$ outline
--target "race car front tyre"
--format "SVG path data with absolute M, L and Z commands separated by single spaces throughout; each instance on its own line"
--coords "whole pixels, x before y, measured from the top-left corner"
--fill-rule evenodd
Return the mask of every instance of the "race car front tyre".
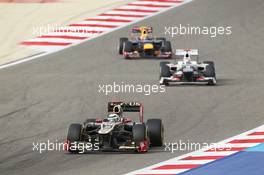
M 169 41 L 165 41 L 164 44 L 163 52 L 172 52 L 171 42 Z
M 71 124 L 68 130 L 68 132 L 67 139 L 70 144 L 74 142 L 76 142 L 80 140 L 81 131 L 82 129 L 82 125 L 78 123 L 74 123 L 72 124 Z M 77 149 L 73 150 L 71 150 L 70 147 L 68 151 L 72 153 L 77 153 L 78 151 Z
M 214 62 L 210 61 L 206 61 L 202 63 L 207 64 L 209 64 L 206 66 L 205 75 L 207 77 L 216 77 L 215 72 Z
M 145 124 L 135 124 L 133 127 L 132 131 L 133 135 L 133 139 L 136 144 L 140 144 L 139 143 L 146 140 L 146 128 Z
M 133 46 L 132 42 L 128 41 L 126 41 L 124 45 L 124 51 L 127 52 L 133 52 Z
M 170 77 L 171 76 L 170 67 L 166 64 L 170 64 L 170 62 L 160 62 L 160 76 L 163 77 Z
M 203 63 L 208 64 L 206 67 L 205 74 L 204 72 L 205 77 L 211 77 L 215 79 L 216 79 L 215 69 L 214 64 L 214 62 L 210 61 L 206 61 Z M 215 82 L 212 80 L 208 82 L 208 85 L 215 85 Z
M 123 49 L 124 46 L 124 43 L 129 40 L 127 39 L 129 38 L 120 38 L 119 43 L 119 54 L 123 54 L 124 47 Z
M 160 78 L 159 76 L 160 80 L 162 77 L 171 77 L 172 73 L 171 75 L 170 68 L 167 64 L 169 64 L 169 62 L 160 62 Z M 162 84 L 161 82 L 161 84 L 168 85 L 168 83 L 166 83 L 165 79 Z
M 132 42 L 128 41 L 127 40 L 124 44 L 124 52 L 130 53 L 133 52 L 133 46 Z M 130 58 L 128 57 L 130 56 L 125 56 L 126 59 Z
M 164 127 L 162 123 L 162 120 L 160 119 L 149 119 L 146 124 L 147 128 L 147 133 L 150 140 L 150 145 L 153 146 L 163 146 L 164 138 Z

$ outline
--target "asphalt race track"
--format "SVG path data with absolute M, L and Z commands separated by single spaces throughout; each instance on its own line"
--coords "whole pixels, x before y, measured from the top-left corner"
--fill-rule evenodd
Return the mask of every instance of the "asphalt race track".
M 180 36 L 176 38 L 169 38 L 172 42 L 173 48 L 200 48 L 200 59 L 215 61 L 218 83 L 216 87 L 202 86 L 190 86 L 168 87 L 166 93 L 154 94 L 146 96 L 139 93 L 117 94 L 113 93 L 107 96 L 102 93 L 98 93 L 98 85 L 122 81 L 129 84 L 136 84 L 143 83 L 152 85 L 158 83 L 159 65 L 160 60 L 125 60 L 117 54 L 117 46 L 118 38 L 127 35 L 130 26 L 74 47 L 44 57 L 36 60 L 5 69 L 0 70 L 0 161 L 0 167 L 1 175 L 8 174 L 34 174 L 38 175 L 47 174 L 87 174 L 91 175 L 110 174 L 122 174 L 186 153 L 178 152 L 172 154 L 161 149 L 153 150 L 146 154 L 112 153 L 106 153 L 79 155 L 73 155 L 63 152 L 53 151 L 40 154 L 36 151 L 32 151 L 32 142 L 46 141 L 48 139 L 61 141 L 66 137 L 68 125 L 73 122 L 81 122 L 88 118 L 92 118 L 106 115 L 106 101 L 117 99 L 128 101 L 141 101 L 145 105 L 145 118 L 162 118 L 165 126 L 166 142 L 176 142 L 182 140 L 196 142 L 216 142 L 261 125 L 264 121 L 263 114 L 264 85 L 263 30 L 264 2 L 260 0 L 196 0 L 190 3 L 144 21 L 137 25 L 150 25 L 154 27 L 154 34 L 159 35 L 164 35 L 164 26 L 174 26 L 178 24 L 190 24 L 196 26 L 232 26 L 232 35 L 213 38 L 208 36 L 196 35 Z

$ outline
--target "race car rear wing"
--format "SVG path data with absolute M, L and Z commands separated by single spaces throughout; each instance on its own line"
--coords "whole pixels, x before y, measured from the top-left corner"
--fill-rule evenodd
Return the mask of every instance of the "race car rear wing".
M 122 108 L 123 112 L 139 112 L 140 114 L 140 121 L 143 122 L 143 105 L 141 103 L 137 102 L 108 102 L 108 112 L 114 112 L 114 111 L 115 106 L 120 106 Z
M 141 103 L 135 102 L 108 102 L 108 112 L 112 112 L 115 106 L 116 106 L 120 105 L 124 113 L 125 112 L 140 112 Z
M 187 54 L 187 53 L 191 56 L 198 56 L 199 54 L 198 53 L 198 49 L 176 49 L 175 55 L 178 56 L 183 56 Z
M 151 27 L 140 27 L 136 26 L 132 28 L 132 33 L 141 33 L 142 28 L 146 28 L 148 33 L 152 33 L 153 32 L 153 28 Z

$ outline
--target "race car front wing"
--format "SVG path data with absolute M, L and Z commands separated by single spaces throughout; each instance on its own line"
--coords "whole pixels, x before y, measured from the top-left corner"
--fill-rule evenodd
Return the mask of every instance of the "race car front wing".
M 164 85 L 169 85 L 170 83 L 175 84 L 180 84 L 178 85 L 183 84 L 206 84 L 215 85 L 216 83 L 216 78 L 214 77 L 205 77 L 201 76 L 195 79 L 195 81 L 184 81 L 180 78 L 172 76 L 170 77 L 161 77 L 159 82 L 161 85 L 166 84 Z

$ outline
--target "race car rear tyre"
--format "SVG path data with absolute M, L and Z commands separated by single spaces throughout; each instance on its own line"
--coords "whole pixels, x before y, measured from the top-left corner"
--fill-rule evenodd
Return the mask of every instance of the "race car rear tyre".
M 123 48 L 124 50 L 123 46 L 124 48 L 124 43 L 129 40 L 127 39 L 129 38 L 120 38 L 119 43 L 119 54 L 123 54 Z
M 164 138 L 164 127 L 162 123 L 162 120 L 160 119 L 149 119 L 146 124 L 147 128 L 147 133 L 150 141 L 150 145 L 153 146 L 163 146 Z
M 80 141 L 81 132 L 82 128 L 82 125 L 78 123 L 74 123 L 70 125 L 68 131 L 67 140 L 70 142 L 68 143 L 72 143 L 75 142 Z M 78 152 L 77 148 L 76 150 L 73 150 L 69 149 L 68 151 L 72 153 L 76 153 Z
M 171 63 L 169 62 L 160 62 L 160 78 L 163 77 L 171 77 L 172 73 L 171 75 L 170 68 L 167 64 Z
M 206 61 L 203 63 L 208 64 L 206 67 L 205 74 L 204 72 L 205 77 L 211 77 L 216 79 L 215 69 L 214 64 L 214 62 L 210 61 Z M 209 80 L 208 85 L 214 85 L 216 84 L 212 81 L 210 81 Z
M 134 140 L 136 144 L 138 144 L 143 141 L 145 141 L 147 137 L 146 138 L 147 134 L 146 136 L 147 132 L 146 134 L 146 128 L 145 124 L 135 124 L 133 127 L 132 131 L 133 135 L 133 140 Z

